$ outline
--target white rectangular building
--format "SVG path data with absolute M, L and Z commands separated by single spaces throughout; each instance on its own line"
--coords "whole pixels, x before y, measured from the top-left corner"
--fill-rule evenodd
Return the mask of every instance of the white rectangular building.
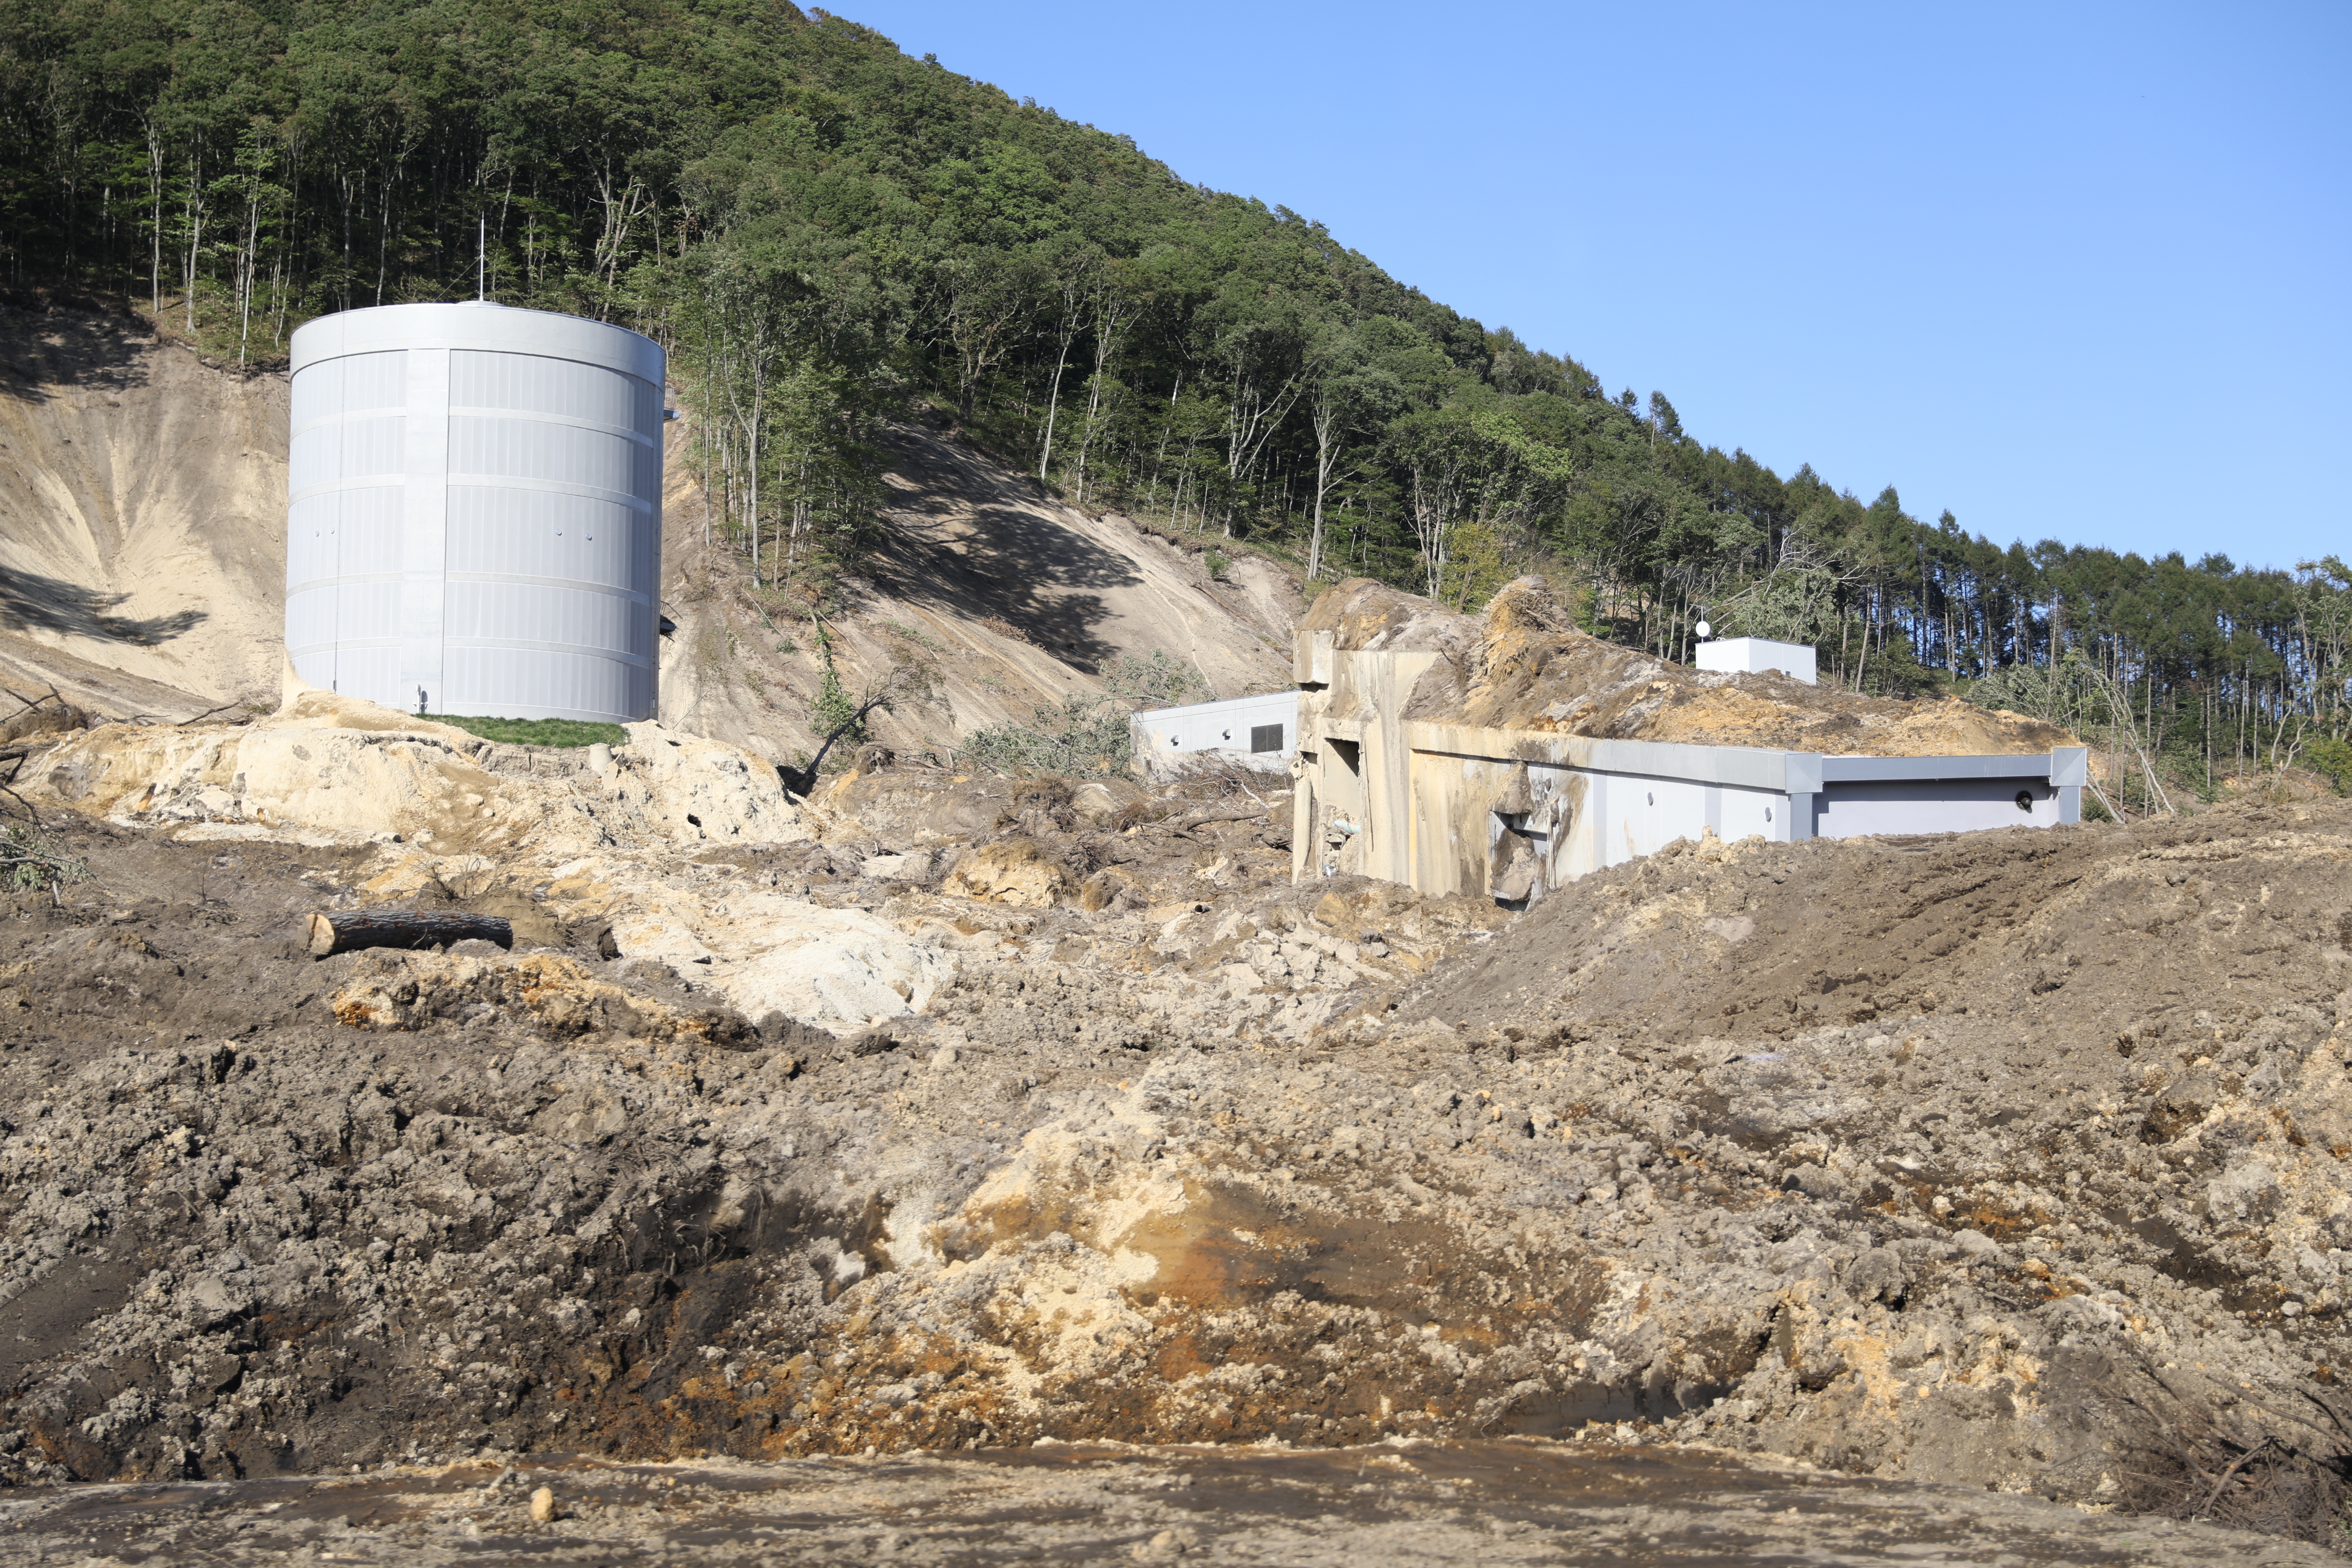
M 1698 643 L 1696 651 L 1696 666 L 1702 670 L 1730 673 L 1759 673 L 1776 670 L 1810 685 L 1817 682 L 1817 654 L 1812 647 L 1756 637 L 1735 637 Z
M 1285 690 L 1135 713 L 1130 721 L 1135 766 L 1149 778 L 1172 778 L 1202 762 L 1234 763 L 1272 773 L 1286 773 L 1297 748 L 1298 691 Z

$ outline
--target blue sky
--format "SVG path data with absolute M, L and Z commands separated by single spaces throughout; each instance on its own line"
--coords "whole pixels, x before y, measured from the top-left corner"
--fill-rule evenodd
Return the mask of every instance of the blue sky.
M 842 0 L 838 12 L 941 64 L 1137 142 L 1190 180 L 1292 207 L 1436 300 L 1587 363 L 1611 389 L 1664 390 L 1692 434 L 1790 472 L 1801 462 L 1866 500 L 1891 482 L 1916 516 L 1952 510 L 1969 531 L 2285 566 L 2319 552 L 2352 555 L 2352 504 L 2338 474 L 2352 439 L 2352 5 L 1942 6 L 1250 5 L 1212 0 L 1175 6 Z

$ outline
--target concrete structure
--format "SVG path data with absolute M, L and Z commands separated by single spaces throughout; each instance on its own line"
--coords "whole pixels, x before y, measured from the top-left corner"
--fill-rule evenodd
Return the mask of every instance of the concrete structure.
M 2088 754 L 2083 747 L 2001 756 L 1838 756 L 1790 751 L 1598 739 L 1530 729 L 1502 729 L 1404 718 L 1404 709 L 1421 678 L 1444 656 L 1434 651 L 1353 651 L 1336 647 L 1330 632 L 1301 632 L 1295 655 L 1301 690 L 1293 844 L 1295 879 L 1354 872 L 1406 884 L 1427 894 L 1477 892 L 1519 906 L 1593 870 L 1652 853 L 1678 838 L 1759 837 L 1779 842 L 1860 835 L 1934 833 L 2000 826 L 2044 826 L 2078 821 Z
M 403 305 L 343 312 L 309 323 L 293 333 L 286 642 L 297 672 L 312 685 L 405 710 L 462 715 L 635 721 L 654 716 L 656 690 L 664 352 L 647 337 L 604 323 L 551 313 L 468 303 Z
M 1182 773 L 1188 764 L 1202 760 L 1239 763 L 1275 773 L 1287 772 L 1295 751 L 1300 693 L 1293 689 L 1137 713 L 1130 720 L 1135 763 L 1148 777 L 1169 778 Z
M 1701 670 L 1738 673 L 1759 673 L 1774 669 L 1807 684 L 1816 683 L 1816 651 L 1811 647 L 1754 637 L 1737 637 L 1698 643 L 1696 651 L 1696 666 Z

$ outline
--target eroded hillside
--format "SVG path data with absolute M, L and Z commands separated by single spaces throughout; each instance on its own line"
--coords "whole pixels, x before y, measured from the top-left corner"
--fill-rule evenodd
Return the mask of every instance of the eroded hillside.
M 904 697 L 874 721 L 875 739 L 899 748 L 944 755 L 959 736 L 1083 693 L 1097 693 L 1117 658 L 1164 653 L 1193 674 L 1192 701 L 1288 685 L 1290 633 L 1302 606 L 1294 579 L 1266 559 L 1244 553 L 1213 578 L 1200 556 L 1113 514 L 1097 516 L 1051 498 L 1034 482 L 911 420 L 886 430 L 887 505 L 880 549 L 844 590 L 842 610 L 813 622 L 807 605 L 790 593 L 754 593 L 741 555 L 703 543 L 702 497 L 685 456 L 691 427 L 674 440 L 666 527 L 667 606 L 678 628 L 666 642 L 661 690 L 665 722 L 782 759 L 817 743 L 808 708 L 821 679 L 820 635 L 831 637 L 841 679 L 854 692 L 898 676 Z
M 121 314 L 17 300 L 0 303 L 0 689 L 30 698 L 53 686 L 76 705 L 115 717 L 146 712 L 176 718 L 247 698 L 276 705 L 281 659 L 288 401 L 283 377 L 238 375 L 156 340 L 140 321 Z
M 1195 672 L 1202 695 L 1227 696 L 1285 683 L 1298 595 L 1289 577 L 1262 558 L 1244 555 L 1214 579 L 1199 558 L 1114 516 L 1090 515 L 917 420 L 887 429 L 887 508 L 878 552 L 813 625 L 807 602 L 790 593 L 752 590 L 747 562 L 709 531 L 688 411 L 668 429 L 664 609 L 676 629 L 662 641 L 661 718 L 677 729 L 746 745 L 772 762 L 813 750 L 821 637 L 829 638 L 841 681 L 855 693 L 898 677 L 902 698 L 874 721 L 877 740 L 942 753 L 961 734 L 1078 692 L 1097 692 L 1113 660 L 1163 652 Z M 242 374 L 152 335 L 136 318 L 68 306 L 0 306 L 0 690 L 28 698 L 49 689 L 98 715 L 183 717 L 226 705 L 275 707 L 281 689 L 288 387 L 282 373 Z

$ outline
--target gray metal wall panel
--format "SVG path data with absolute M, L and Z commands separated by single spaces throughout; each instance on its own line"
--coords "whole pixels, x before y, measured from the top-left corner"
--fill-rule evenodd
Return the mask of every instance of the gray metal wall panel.
M 663 368 L 658 346 L 625 330 L 576 319 L 491 306 L 399 306 L 325 318 L 297 331 L 289 460 L 288 645 L 304 679 L 407 710 L 422 687 L 433 711 L 635 721 L 653 714 L 656 692 Z
M 538 648 L 455 645 L 448 652 L 448 678 L 452 690 L 482 700 L 515 700 L 530 704 L 543 717 L 593 719 L 632 700 L 633 693 L 647 688 L 630 678 L 637 673 L 603 658 Z
M 462 712 L 448 706 L 443 688 L 449 421 L 447 412 L 448 349 L 417 347 L 407 352 L 405 438 L 402 518 L 401 672 L 398 705 L 421 711 Z
M 289 427 L 299 437 L 321 420 L 352 417 L 369 410 L 398 412 L 404 409 L 405 353 L 401 351 L 344 356 L 318 364 L 315 374 L 297 378 L 289 400 Z
M 654 389 L 628 374 L 534 354 L 457 350 L 452 353 L 452 405 L 454 409 L 517 411 L 584 421 L 632 435 L 644 429 L 648 419 L 658 424 L 659 407 Z
M 287 544 L 287 580 L 289 597 L 326 584 L 338 574 L 339 531 L 331 510 L 314 500 L 290 508 Z M 289 645 L 301 645 L 320 639 L 313 637 L 295 637 L 289 622 Z
M 452 484 L 448 494 L 453 532 L 450 547 L 451 570 L 541 577 L 566 577 L 604 584 L 650 599 L 635 573 L 645 553 L 636 548 L 644 515 L 620 501 L 487 484 Z
M 287 647 L 306 679 L 310 679 L 309 661 L 324 658 L 328 662 L 317 667 L 331 670 L 331 656 L 336 639 L 336 594 L 331 585 L 289 593 L 286 606 Z M 313 680 L 312 684 L 330 687 L 332 674 L 327 679 Z
M 639 449 L 625 437 L 575 426 L 549 423 L 520 416 L 492 417 L 453 414 L 448 420 L 447 465 L 454 483 L 489 479 L 537 480 L 604 491 L 613 500 L 626 505 L 635 497 L 641 480 L 636 463 Z
M 1727 841 L 1748 837 L 1778 838 L 1785 796 L 1778 792 L 1723 784 L 1702 778 L 1598 773 L 1578 769 L 1589 781 L 1582 808 L 1596 830 L 1594 868 L 1611 866 L 1647 856 L 1676 839 L 1699 840 L 1702 828 L 1711 826 Z M 1576 866 L 1566 870 L 1566 876 L 1580 875 L 1586 868 Z
M 1828 838 L 1875 835 L 1935 834 L 2005 827 L 2049 827 L 2062 821 L 2062 804 L 2045 777 L 2027 774 L 2003 779 L 1897 780 L 1829 782 L 1818 796 L 1813 827 L 1817 837 Z M 2021 791 L 2032 796 L 2032 810 L 2020 810 L 2014 797 Z
M 627 662 L 646 662 L 631 647 L 635 629 L 628 601 L 612 595 L 586 593 L 545 584 L 457 580 L 448 584 L 446 635 L 451 644 L 520 644 L 543 645 Z
M 372 478 L 381 480 L 404 479 L 407 423 L 404 412 L 372 411 L 368 416 L 318 423 L 290 437 L 289 458 L 289 493 L 297 499 Z
M 1279 722 L 1284 728 L 1284 757 L 1297 749 L 1298 694 L 1293 689 L 1137 712 L 1130 722 L 1139 745 L 1149 751 L 1171 750 L 1189 754 L 1205 751 L 1237 751 L 1248 753 L 1251 727 Z
M 2050 776 L 2053 753 L 2021 754 L 1885 757 L 1853 755 L 1827 755 L 1821 760 L 1824 783 L 1872 781 L 1925 781 Z
M 289 509 L 288 578 L 290 589 L 384 574 L 396 577 L 401 570 L 402 487 L 382 486 L 321 492 L 294 502 Z M 394 635 L 396 625 L 383 628 L 382 635 Z M 356 627 L 349 635 L 368 635 Z
M 374 690 L 393 691 L 397 689 L 400 669 L 400 647 L 396 641 L 381 647 L 341 641 L 307 662 L 314 668 L 323 660 L 325 679 L 311 674 L 309 668 L 298 663 L 298 670 L 314 685 L 362 695 Z

